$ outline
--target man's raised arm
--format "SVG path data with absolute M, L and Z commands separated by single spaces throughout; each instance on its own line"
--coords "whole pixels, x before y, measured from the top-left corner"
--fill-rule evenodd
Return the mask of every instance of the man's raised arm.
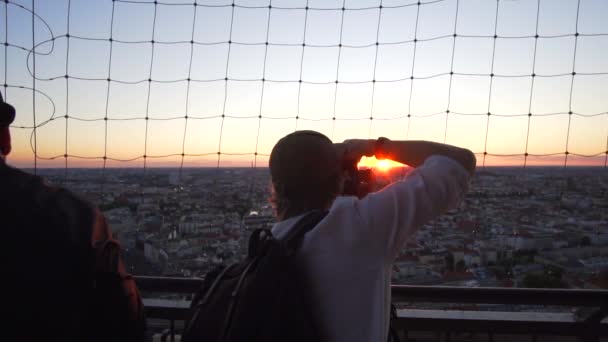
M 388 159 L 408 165 L 415 168 L 423 164 L 426 159 L 433 155 L 441 155 L 452 159 L 460 163 L 472 176 L 476 166 L 476 157 L 470 150 L 450 145 L 427 141 L 394 141 L 384 138 L 376 140 L 352 139 L 340 144 L 335 144 L 348 159 L 359 159 L 364 156 L 370 157 L 375 155 L 376 159 Z
M 393 141 L 382 138 L 378 140 L 376 153 L 381 153 L 375 158 L 385 159 L 389 159 L 415 167 L 422 165 L 427 158 L 433 155 L 441 155 L 453 159 L 462 165 L 469 174 L 473 175 L 476 165 L 476 156 L 469 150 L 450 145 L 426 141 Z
M 474 154 L 469 150 L 438 143 L 422 141 L 393 141 L 381 138 L 377 140 L 348 140 L 337 147 L 345 158 L 358 160 L 361 156 L 375 156 L 380 159 L 389 159 L 416 167 L 405 180 L 393 183 L 380 191 L 368 195 L 356 203 L 359 214 L 370 229 L 363 233 L 381 256 L 389 263 L 399 254 L 404 243 L 418 228 L 446 211 L 457 207 L 468 190 L 469 183 L 475 169 L 476 161 Z

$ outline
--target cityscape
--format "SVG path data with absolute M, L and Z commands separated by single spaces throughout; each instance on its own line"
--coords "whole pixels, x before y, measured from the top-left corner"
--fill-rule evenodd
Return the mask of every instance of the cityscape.
M 422 227 L 407 243 L 394 263 L 393 284 L 442 285 L 477 287 L 608 288 L 608 173 L 604 168 L 584 167 L 557 168 L 553 167 L 512 168 L 488 167 L 479 169 L 473 179 L 470 192 L 459 209 L 451 211 Z M 125 259 L 130 272 L 135 275 L 182 277 L 204 277 L 205 273 L 220 264 L 229 264 L 245 257 L 249 234 L 257 228 L 271 228 L 275 221 L 268 199 L 270 192 L 269 170 L 265 168 L 159 168 L 155 169 L 39 169 L 38 173 L 48 179 L 49 183 L 64 186 L 95 203 L 103 212 L 114 234 L 121 242 Z M 375 170 L 375 190 L 406 177 L 409 168 L 397 167 L 384 171 Z

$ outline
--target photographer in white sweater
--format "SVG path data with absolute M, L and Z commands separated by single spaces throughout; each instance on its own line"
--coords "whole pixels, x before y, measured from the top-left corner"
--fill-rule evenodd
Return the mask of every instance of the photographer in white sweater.
M 278 238 L 282 238 L 302 215 L 313 209 L 327 210 L 328 214 L 313 230 L 306 234 L 297 256 L 302 263 L 310 281 L 310 296 L 321 331 L 328 341 L 354 342 L 359 341 L 375 342 L 386 341 L 390 318 L 389 312 L 391 300 L 390 283 L 393 260 L 398 256 L 406 241 L 420 226 L 448 210 L 456 208 L 464 197 L 475 169 L 476 159 L 472 151 L 448 145 L 423 141 L 393 141 L 383 138 L 376 140 L 348 140 L 340 144 L 334 144 L 322 134 L 312 131 L 297 131 L 281 139 L 274 147 L 269 160 L 272 179 L 272 201 L 278 221 L 271 231 Z M 381 190 L 360 198 L 352 196 L 341 196 L 345 180 L 343 164 L 345 160 L 359 160 L 364 156 L 393 160 L 416 168 L 402 181 L 393 183 Z

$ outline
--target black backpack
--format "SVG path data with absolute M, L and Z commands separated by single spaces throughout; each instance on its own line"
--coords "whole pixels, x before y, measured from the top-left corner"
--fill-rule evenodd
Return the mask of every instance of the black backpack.
M 295 255 L 305 234 L 317 225 L 328 213 L 320 211 L 311 211 L 299 220 L 284 239 L 276 240 L 268 229 L 259 229 L 253 232 L 249 239 L 248 254 L 245 260 L 227 267 L 219 267 L 207 274 L 201 288 L 196 294 L 191 304 L 190 316 L 183 333 L 183 342 L 249 342 L 262 341 L 266 342 L 279 341 L 319 341 L 323 340 L 311 310 L 306 277 L 299 270 Z

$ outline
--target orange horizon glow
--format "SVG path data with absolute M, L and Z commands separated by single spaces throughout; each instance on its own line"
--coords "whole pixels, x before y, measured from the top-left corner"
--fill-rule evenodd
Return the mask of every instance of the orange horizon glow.
M 263 168 L 268 167 L 268 157 L 259 155 L 255 165 L 253 159 L 247 159 L 242 156 L 222 156 L 219 167 L 233 168 L 254 167 Z M 524 156 L 486 156 L 485 167 L 524 167 Z M 526 167 L 564 167 L 564 156 L 548 156 L 542 157 L 532 156 L 527 159 Z M 604 167 L 606 162 L 606 156 L 589 157 L 571 156 L 568 160 L 567 167 Z M 186 157 L 182 166 L 188 168 L 217 168 L 217 156 L 207 156 L 205 157 Z M 172 157 L 149 159 L 146 164 L 146 168 L 180 168 L 182 158 Z M 82 159 L 69 157 L 67 163 L 67 168 L 103 168 L 103 159 Z M 34 167 L 33 156 L 16 155 L 12 153 L 7 158 L 7 164 L 20 168 L 30 169 Z M 144 168 L 143 158 L 131 161 L 123 162 L 108 160 L 105 167 L 109 169 L 120 168 Z M 54 169 L 66 167 L 65 158 L 58 158 L 53 160 L 37 159 L 37 168 L 45 168 Z M 363 157 L 357 167 L 361 168 L 371 168 L 385 172 L 377 165 L 380 161 L 374 158 Z M 388 160 L 389 168 L 383 167 L 386 171 L 396 167 L 403 167 L 407 165 Z M 477 154 L 477 168 L 483 168 L 483 155 Z

